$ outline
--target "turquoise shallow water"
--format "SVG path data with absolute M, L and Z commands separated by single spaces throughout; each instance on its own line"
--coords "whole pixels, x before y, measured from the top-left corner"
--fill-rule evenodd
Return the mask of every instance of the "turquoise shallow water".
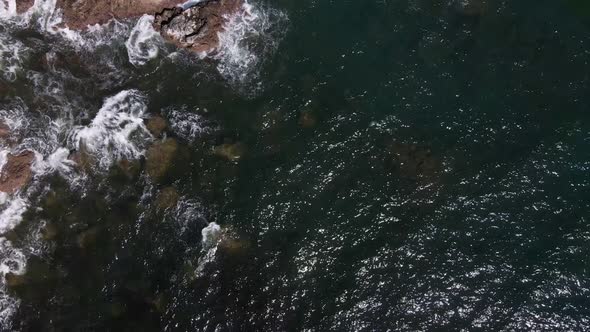
M 543 330 L 582 331 L 590 329 L 590 288 L 589 159 L 588 78 L 590 11 L 582 1 L 489 1 L 473 12 L 452 1 L 283 1 L 252 3 L 273 16 L 267 32 L 249 50 L 262 58 L 257 65 L 227 76 L 214 59 L 198 60 L 187 54 L 160 56 L 141 68 L 129 65 L 123 37 L 88 52 L 65 46 L 60 38 L 30 28 L 6 28 L 1 32 L 31 48 L 15 81 L 2 80 L 11 90 L 2 100 L 2 109 L 14 109 L 20 103 L 39 118 L 61 118 L 68 104 L 75 125 L 88 126 L 108 97 L 133 88 L 144 94 L 147 114 L 161 114 L 171 125 L 168 135 L 180 142 L 173 166 L 162 180 L 153 182 L 147 175 L 146 157 L 141 158 L 138 174 L 131 175 L 114 167 L 90 176 L 78 188 L 57 172 L 44 175 L 28 196 L 29 205 L 19 226 L 3 235 L 26 254 L 26 280 L 7 289 L 7 294 L 21 302 L 6 325 L 5 330 L 288 331 L 366 331 Z M 64 85 L 45 95 L 38 92 L 32 83 L 35 71 Z M 181 199 L 166 211 L 159 209 L 161 191 L 173 186 Z M 241 157 L 236 163 L 218 156 L 223 143 L 238 147 Z M 220 239 L 203 241 L 203 229 L 213 221 L 222 228 Z M 52 67 L 41 62 L 47 52 L 56 52 L 66 59 Z M 200 134 L 182 126 L 182 119 L 199 124 Z M 36 136 L 33 124 L 25 135 Z

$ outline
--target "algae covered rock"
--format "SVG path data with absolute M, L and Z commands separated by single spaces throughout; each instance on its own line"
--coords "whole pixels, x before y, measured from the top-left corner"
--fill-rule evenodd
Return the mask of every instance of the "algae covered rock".
M 154 143 L 148 150 L 146 154 L 146 172 L 154 181 L 162 181 L 172 167 L 179 148 L 177 141 L 171 138 L 170 138 Z

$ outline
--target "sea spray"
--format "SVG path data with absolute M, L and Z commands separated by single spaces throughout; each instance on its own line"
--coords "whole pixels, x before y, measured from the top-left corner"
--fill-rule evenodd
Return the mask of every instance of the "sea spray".
M 90 125 L 83 127 L 78 127 L 70 137 L 70 147 L 75 148 L 84 148 L 98 157 L 98 162 L 102 169 L 108 168 L 113 162 L 124 158 L 135 159 L 143 155 L 146 143 L 152 138 L 144 124 L 146 108 L 146 97 L 137 90 L 125 90 L 111 97 L 107 98 Z
M 155 31 L 153 27 L 154 17 L 150 15 L 143 15 L 137 22 L 131 31 L 128 39 L 125 44 L 127 49 L 130 63 L 137 67 L 145 65 L 148 62 L 158 56 L 160 48 L 163 43 L 163 41 L 159 33 Z
M 288 17 L 279 10 L 252 5 L 246 2 L 241 11 L 227 18 L 225 29 L 218 35 L 220 43 L 218 51 L 214 56 L 218 61 L 217 68 L 221 75 L 234 84 L 242 84 L 251 82 L 258 78 L 261 65 L 267 57 L 271 56 L 276 50 L 286 31 L 285 26 Z

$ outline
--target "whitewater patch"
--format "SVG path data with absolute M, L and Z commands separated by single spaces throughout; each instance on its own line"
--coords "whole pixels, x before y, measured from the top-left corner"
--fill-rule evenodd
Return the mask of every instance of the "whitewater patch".
M 69 143 L 72 148 L 85 150 L 96 156 L 102 169 L 106 169 L 117 160 L 126 159 L 136 159 L 143 155 L 147 144 L 153 139 L 144 124 L 144 119 L 147 108 L 146 103 L 146 97 L 137 90 L 125 90 L 111 97 L 107 98 L 90 125 L 76 128 L 70 138 Z
M 12 39 L 5 35 L 0 35 L 0 74 L 5 80 L 10 81 L 16 81 L 18 71 L 22 68 L 22 64 L 24 55 L 26 49 L 22 43 Z
M 192 112 L 185 107 L 181 107 L 180 109 L 171 109 L 165 112 L 171 127 L 175 134 L 187 141 L 192 143 L 205 134 L 213 132 L 216 128 L 215 126 L 198 113 Z
M 4 237 L 0 237 L 0 327 L 7 328 L 11 325 L 11 319 L 20 304 L 19 300 L 9 295 L 7 289 L 5 278 L 7 273 L 11 273 L 20 275 L 25 273 L 26 258 L 23 252 L 14 248 L 11 242 Z
M 243 6 L 243 10 L 227 18 L 227 22 L 224 30 L 218 34 L 220 45 L 214 57 L 219 61 L 217 68 L 219 73 L 231 82 L 241 84 L 251 82 L 258 77 L 262 63 L 275 52 L 286 31 L 285 26 L 288 20 L 286 14 L 276 9 L 255 6 L 246 2 Z
M 22 250 L 14 248 L 11 242 L 2 235 L 0 235 L 0 326 L 5 327 L 10 326 L 10 320 L 18 307 L 20 301 L 10 296 L 7 290 L 5 277 L 7 273 L 22 274 L 26 271 L 26 257 Z M 13 229 L 22 221 L 22 216 L 28 207 L 27 201 L 19 196 L 12 197 L 4 193 L 0 193 L 0 208 L 3 210 L 0 213 L 0 234 L 4 234 Z
M 130 63 L 137 67 L 142 66 L 151 60 L 157 57 L 160 49 L 163 44 L 163 40 L 159 33 L 153 29 L 154 17 L 150 15 L 143 15 L 137 22 L 131 31 L 128 39 L 125 44 L 127 49 Z

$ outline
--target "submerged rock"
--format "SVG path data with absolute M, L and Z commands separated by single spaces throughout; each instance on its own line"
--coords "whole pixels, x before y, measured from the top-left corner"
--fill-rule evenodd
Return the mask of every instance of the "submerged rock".
M 84 231 L 77 236 L 77 242 L 78 246 L 82 249 L 87 249 L 93 246 L 97 243 L 97 239 L 99 234 L 99 230 L 98 227 L 93 227 L 89 229 L 85 231 Z
M 160 116 L 154 116 L 146 121 L 146 127 L 151 134 L 155 137 L 160 137 L 165 130 L 167 129 L 168 125 L 165 119 Z
M 4 121 L 0 120 L 0 139 L 5 140 L 9 138 L 10 136 L 10 129 L 9 127 Z
M 486 13 L 488 9 L 488 5 L 487 0 L 457 0 L 454 5 L 455 8 L 460 14 L 468 16 L 478 16 L 482 15 Z
M 236 13 L 242 8 L 243 0 L 204 0 L 185 10 L 178 7 L 165 9 L 155 15 L 154 28 L 161 33 L 163 37 L 180 47 L 186 48 L 197 53 L 204 53 L 211 52 L 219 46 L 219 39 L 218 34 L 223 31 L 228 16 Z
M 0 192 L 12 193 L 29 183 L 32 177 L 32 172 L 31 167 L 33 163 L 35 156 L 32 151 L 25 151 L 18 154 L 8 154 L 7 157 L 6 163 L 1 171 L 0 178 Z
M 236 162 L 240 160 L 246 152 L 246 147 L 242 142 L 238 142 L 233 144 L 226 143 L 219 146 L 215 147 L 213 151 L 215 155 L 225 158 L 229 161 Z
M 90 173 L 92 171 L 95 161 L 92 155 L 88 152 L 86 147 L 81 143 L 79 149 L 70 153 L 68 159 L 74 161 L 78 169 L 86 173 Z
M 117 162 L 117 170 L 126 178 L 130 180 L 136 179 L 139 175 L 141 170 L 141 165 L 139 160 L 134 160 L 122 159 Z
M 434 156 L 429 148 L 415 144 L 411 144 L 395 142 L 389 145 L 387 152 L 386 164 L 390 170 L 398 172 L 400 176 L 404 178 L 415 179 L 423 177 L 429 177 L 434 175 L 441 170 L 441 162 Z
M 12 273 L 13 272 L 10 272 L 5 274 L 5 284 L 10 288 L 14 288 L 26 285 L 27 283 L 26 277 L 24 275 Z
M 156 181 L 161 181 L 166 175 L 173 165 L 173 161 L 177 153 L 179 147 L 177 141 L 171 138 L 170 138 L 154 143 L 148 150 L 146 154 L 146 171 L 149 176 Z
M 302 112 L 299 118 L 299 124 L 304 128 L 311 128 L 316 126 L 317 122 L 317 118 L 315 114 L 311 111 L 307 110 Z
M 49 241 L 54 240 L 57 236 L 59 232 L 57 226 L 51 223 L 47 223 L 41 230 L 41 235 L 44 240 Z
M 158 210 L 162 211 L 171 208 L 175 207 L 180 197 L 178 191 L 173 187 L 166 187 L 158 194 L 156 202 L 156 206 Z

